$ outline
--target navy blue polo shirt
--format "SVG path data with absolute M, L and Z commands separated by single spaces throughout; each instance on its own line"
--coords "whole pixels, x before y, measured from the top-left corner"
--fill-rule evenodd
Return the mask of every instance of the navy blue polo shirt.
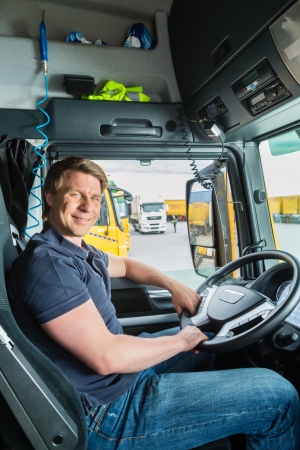
M 86 412 L 93 406 L 111 403 L 125 393 L 132 385 L 137 375 L 136 373 L 100 375 L 87 366 L 72 354 L 49 337 L 42 329 L 41 325 L 62 315 L 83 304 L 91 298 L 102 317 L 109 331 L 114 334 L 123 334 L 122 328 L 116 316 L 116 312 L 111 300 L 111 289 L 110 280 L 107 268 L 108 264 L 108 255 L 90 245 L 83 243 L 85 249 L 64 238 L 58 231 L 46 221 L 42 233 L 38 233 L 33 236 L 25 249 L 14 262 L 8 284 L 8 293 L 13 314 L 20 328 L 30 341 L 61 369 L 73 384 L 80 397 Z

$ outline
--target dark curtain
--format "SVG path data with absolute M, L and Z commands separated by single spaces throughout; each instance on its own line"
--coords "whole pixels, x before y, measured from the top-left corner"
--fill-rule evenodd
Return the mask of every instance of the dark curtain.
M 7 211 L 14 222 L 21 236 L 27 224 L 28 197 L 36 175 L 31 170 L 40 165 L 41 159 L 34 151 L 34 147 L 24 139 L 19 139 L 11 138 L 7 135 L 0 137 L 0 182 Z

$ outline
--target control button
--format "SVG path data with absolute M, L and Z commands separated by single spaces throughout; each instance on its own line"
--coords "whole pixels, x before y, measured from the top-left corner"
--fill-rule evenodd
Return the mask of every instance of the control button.
M 278 333 L 275 339 L 275 343 L 280 347 L 286 347 L 294 343 L 298 340 L 298 334 L 296 333 L 287 334 L 283 333 Z
M 290 340 L 293 342 L 296 342 L 298 339 L 298 335 L 296 333 L 292 333 L 290 336 Z

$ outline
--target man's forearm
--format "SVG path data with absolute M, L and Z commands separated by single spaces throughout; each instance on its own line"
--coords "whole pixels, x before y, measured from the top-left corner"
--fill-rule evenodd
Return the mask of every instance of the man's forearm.
M 127 277 L 136 282 L 148 285 L 152 285 L 164 288 L 171 292 L 174 307 L 179 317 L 184 309 L 187 309 L 192 315 L 196 314 L 199 305 L 200 297 L 198 293 L 188 287 L 164 274 L 152 267 L 128 258 L 125 262 L 126 272 L 126 277 Z
M 112 373 L 120 373 L 137 372 L 156 365 L 172 357 L 181 352 L 191 350 L 200 342 L 208 338 L 196 327 L 188 326 L 175 335 L 171 336 L 164 336 L 156 338 L 143 338 L 126 335 L 111 335 L 106 344 L 106 352 L 102 353 L 98 362 L 95 353 L 92 361 L 88 364 L 95 370 L 104 375 Z
M 142 338 L 126 335 L 114 335 L 111 344 L 113 346 L 108 362 L 103 362 L 102 367 L 110 373 L 120 373 L 137 372 L 153 366 L 161 362 L 170 358 L 180 352 L 184 350 L 183 342 L 178 335 L 155 338 Z

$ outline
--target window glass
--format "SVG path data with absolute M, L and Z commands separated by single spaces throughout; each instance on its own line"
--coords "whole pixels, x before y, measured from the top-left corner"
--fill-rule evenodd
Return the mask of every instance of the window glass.
M 202 247 L 194 247 L 194 252 L 192 256 L 189 241 L 186 210 L 186 182 L 194 177 L 188 160 L 172 161 L 153 161 L 147 166 L 142 166 L 139 161 L 122 161 L 102 160 L 97 162 L 103 167 L 112 183 L 120 188 L 126 190 L 132 194 L 133 198 L 140 196 L 143 202 L 148 205 L 138 209 L 140 212 L 144 211 L 144 217 L 140 220 L 145 221 L 145 215 L 156 230 L 152 232 L 141 231 L 137 225 L 130 218 L 130 248 L 128 256 L 151 265 L 193 288 L 197 288 L 203 280 L 203 276 L 207 277 L 216 270 L 215 257 L 215 249 L 206 250 Z M 211 164 L 212 160 L 196 160 L 198 171 Z M 166 229 L 159 232 L 158 221 L 166 220 Z M 122 218 L 122 208 L 116 199 L 113 199 Z M 234 245 L 236 246 L 236 235 L 235 230 L 231 229 Z M 229 192 L 229 182 L 227 182 L 228 200 L 232 199 Z M 129 212 L 132 216 L 133 201 L 129 206 Z M 231 223 L 235 225 L 234 214 L 232 214 Z M 194 269 L 193 260 L 197 262 L 197 270 Z M 173 215 L 178 219 L 174 226 Z M 157 213 L 152 216 L 151 212 Z
M 113 196 L 112 195 L 113 199 L 114 211 L 116 218 L 117 223 L 120 229 L 121 227 L 122 229 L 122 224 L 120 211 L 119 209 L 118 198 Z
M 277 248 L 291 253 L 300 258 L 300 242 L 299 238 L 300 226 L 300 183 L 299 178 L 300 156 L 300 139 L 296 130 L 261 143 L 259 147 L 261 161 L 263 169 L 268 198 L 269 208 L 273 223 L 274 236 Z
M 110 224 L 109 212 L 107 206 L 104 193 L 103 192 L 101 200 L 101 204 L 100 213 L 95 225 L 99 226 L 102 225 L 102 226 L 105 225 L 105 226 Z

